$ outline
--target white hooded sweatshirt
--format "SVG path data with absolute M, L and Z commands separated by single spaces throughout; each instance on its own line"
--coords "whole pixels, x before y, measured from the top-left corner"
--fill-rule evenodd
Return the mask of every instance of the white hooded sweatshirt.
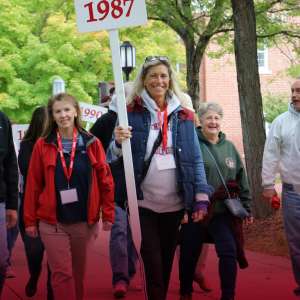
M 292 104 L 289 104 L 289 108 L 288 111 L 278 116 L 273 122 L 266 141 L 264 150 L 262 172 L 262 184 L 264 188 L 274 188 L 276 175 L 279 172 L 283 182 L 296 185 L 300 185 L 300 112 L 295 110 Z
M 138 200 L 138 206 L 150 209 L 158 213 L 173 212 L 183 209 L 183 202 L 177 192 L 176 168 L 173 150 L 171 125 L 169 121 L 167 143 L 167 153 L 163 153 L 161 144 L 157 149 L 153 156 L 146 176 L 141 186 L 143 192 L 144 200 Z M 160 111 L 154 100 L 148 94 L 145 89 L 141 95 L 146 107 L 149 111 L 151 116 L 151 123 L 146 152 L 145 159 L 149 158 L 151 152 L 155 141 L 160 131 L 160 123 L 158 117 L 158 111 Z M 174 110 L 180 106 L 180 100 L 174 95 L 167 98 L 167 114 L 170 115 Z M 160 159 L 164 159 L 174 167 L 161 168 L 162 163 Z M 163 113 L 160 114 L 163 121 Z

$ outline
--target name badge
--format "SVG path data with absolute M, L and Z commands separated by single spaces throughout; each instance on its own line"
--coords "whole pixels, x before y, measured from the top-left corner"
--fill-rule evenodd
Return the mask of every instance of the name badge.
M 175 169 L 176 167 L 174 156 L 173 154 L 160 155 L 158 154 L 154 156 L 155 158 L 158 170 L 164 170 L 171 169 Z
M 60 191 L 61 201 L 63 205 L 66 204 L 77 202 L 78 202 L 78 198 L 77 191 L 74 187 L 73 189 L 63 190 Z

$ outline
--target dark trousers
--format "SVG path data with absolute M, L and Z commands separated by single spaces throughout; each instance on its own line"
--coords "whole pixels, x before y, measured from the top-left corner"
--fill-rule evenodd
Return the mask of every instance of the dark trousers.
M 24 244 L 25 251 L 28 268 L 30 276 L 32 280 L 38 282 L 41 272 L 42 268 L 42 264 L 44 253 L 44 246 L 39 235 L 37 238 L 32 238 L 27 235 L 25 231 L 25 226 L 23 220 L 23 206 L 21 202 L 19 213 L 19 229 L 22 240 Z M 48 263 L 47 266 L 48 271 L 47 278 L 47 295 L 48 299 L 53 299 L 53 292 L 51 284 L 51 274 L 50 269 Z
M 19 231 L 19 229 L 17 223 L 14 227 L 7 229 L 7 245 L 9 253 L 8 264 L 8 266 L 11 266 L 11 258 L 13 249 L 16 241 L 18 237 Z
M 220 215 L 212 218 L 208 225 L 204 226 L 203 224 L 190 222 L 187 224 L 182 225 L 181 248 L 179 265 L 180 287 L 180 291 L 181 295 L 191 294 L 193 290 L 192 287 L 194 274 L 197 262 L 201 251 L 202 245 L 207 236 L 207 232 L 212 237 L 219 260 L 219 274 L 221 283 L 222 297 L 223 300 L 234 299 L 237 270 L 237 257 L 236 244 L 230 224 L 230 215 Z
M 142 235 L 141 254 L 144 264 L 146 277 L 148 300 L 166 300 L 169 282 L 178 236 L 178 231 L 181 219 L 183 215 L 182 211 L 166 213 L 156 213 L 148 209 L 141 208 L 139 209 L 140 215 L 141 231 Z

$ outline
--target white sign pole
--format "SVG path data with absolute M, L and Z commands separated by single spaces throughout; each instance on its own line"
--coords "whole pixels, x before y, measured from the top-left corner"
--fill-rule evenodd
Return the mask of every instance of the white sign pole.
M 112 59 L 115 84 L 115 89 L 117 100 L 118 114 L 120 125 L 126 127 L 128 126 L 128 122 L 126 105 L 121 67 L 119 38 L 117 28 L 142 25 L 147 23 L 147 13 L 145 0 L 126 0 L 122 1 L 108 0 L 74 0 L 77 20 L 77 25 L 80 32 L 92 32 L 102 30 L 109 30 L 110 44 L 112 55 Z M 145 289 L 145 278 L 143 264 L 140 254 L 141 240 L 141 234 L 135 183 L 130 139 L 122 143 L 122 148 L 126 183 L 130 217 L 130 222 L 133 240 L 138 251 L 141 268 L 142 277 Z M 147 300 L 147 295 L 145 291 L 145 298 Z
M 137 200 L 135 180 L 132 157 L 131 144 L 129 139 L 122 142 L 122 150 L 126 183 L 127 195 L 129 211 L 129 219 L 132 236 L 135 246 L 137 250 L 139 259 L 145 300 L 148 300 L 146 289 L 146 282 L 144 270 L 144 265 L 140 254 L 141 242 L 141 235 L 139 214 Z M 112 53 L 112 60 L 115 85 L 115 91 L 117 99 L 117 104 L 119 124 L 125 128 L 128 127 L 128 121 L 126 104 L 123 80 L 121 67 L 120 50 L 120 45 L 118 33 L 118 30 L 109 30 L 110 45 Z
M 126 182 L 128 200 L 130 216 L 130 220 L 133 239 L 136 246 L 138 250 L 140 250 L 141 242 L 141 237 L 139 215 L 138 210 L 137 199 L 133 167 L 131 147 L 130 140 L 128 139 L 122 143 L 122 149 Z M 128 123 L 126 103 L 125 96 L 122 73 L 121 67 L 120 52 L 120 45 L 119 41 L 118 30 L 110 30 L 109 32 L 110 44 L 112 55 L 113 70 L 115 82 L 115 91 L 117 98 L 117 104 L 118 112 L 119 124 L 124 127 L 128 127 Z

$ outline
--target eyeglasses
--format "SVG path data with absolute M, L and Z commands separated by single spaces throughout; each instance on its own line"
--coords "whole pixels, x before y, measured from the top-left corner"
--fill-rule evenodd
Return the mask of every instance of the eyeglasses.
M 159 61 L 165 63 L 169 63 L 169 60 L 167 56 L 148 56 L 147 58 L 146 56 L 144 63 L 147 63 L 155 61 Z

